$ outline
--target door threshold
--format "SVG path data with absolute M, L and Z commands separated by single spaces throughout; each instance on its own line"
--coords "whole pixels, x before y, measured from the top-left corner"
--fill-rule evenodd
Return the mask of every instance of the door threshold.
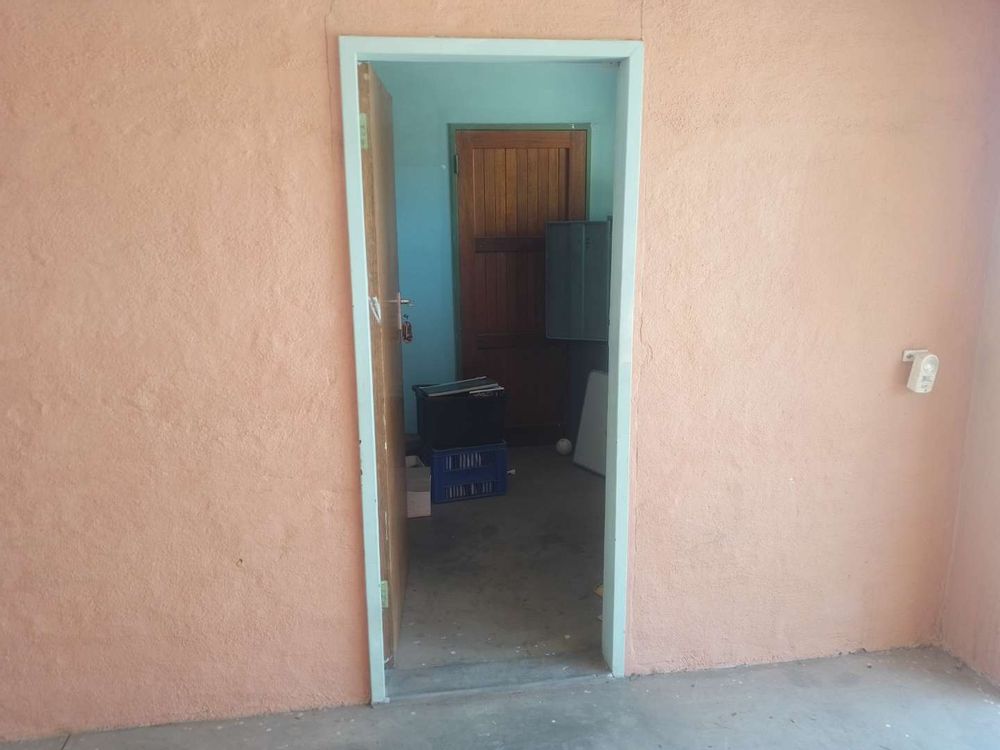
M 492 662 L 464 663 L 409 669 L 391 669 L 386 672 L 389 701 L 423 699 L 449 695 L 515 691 L 553 683 L 586 682 L 611 678 L 610 671 L 600 654 L 585 652 L 539 657 L 531 657 Z

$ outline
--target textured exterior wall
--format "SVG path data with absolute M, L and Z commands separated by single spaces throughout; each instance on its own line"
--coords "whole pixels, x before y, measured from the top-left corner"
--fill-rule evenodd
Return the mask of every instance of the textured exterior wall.
M 339 125 L 330 119 L 325 28 L 329 2 L 46 2 L 9 0 L 0 6 L 0 289 L 0 738 L 366 700 L 366 674 L 352 351 Z M 637 319 L 633 502 L 628 663 L 633 672 L 772 660 L 934 640 L 957 487 L 982 272 L 995 191 L 983 159 L 990 137 L 985 91 L 996 80 L 997 4 L 987 0 L 866 2 L 536 2 L 333 0 L 333 27 L 346 34 L 644 38 L 648 48 Z M 942 356 L 942 376 L 932 397 L 908 396 L 898 352 L 906 345 L 930 345 Z
M 13 1 L 0 6 L 0 279 L 0 738 L 91 726 L 127 725 L 365 700 L 368 688 L 350 302 L 339 150 L 331 139 L 323 3 L 105 2 L 90 3 Z
M 1000 463 L 996 460 L 1000 441 L 1000 258 L 1000 203 L 997 209 L 997 226 L 984 306 L 971 411 L 966 441 L 966 452 L 955 538 L 955 547 L 944 614 L 943 640 L 946 648 L 995 682 L 1000 683 L 1000 546 L 997 535 L 1000 524 Z
M 990 2 L 647 3 L 643 19 L 648 61 L 636 360 L 635 475 L 628 654 L 632 671 L 662 670 L 812 656 L 933 641 L 937 638 L 960 467 L 985 258 L 997 193 L 996 173 L 988 171 L 988 148 L 1000 135 L 990 119 L 998 77 L 998 4 Z M 943 369 L 933 394 L 922 398 L 906 391 L 902 348 L 927 345 L 940 355 Z

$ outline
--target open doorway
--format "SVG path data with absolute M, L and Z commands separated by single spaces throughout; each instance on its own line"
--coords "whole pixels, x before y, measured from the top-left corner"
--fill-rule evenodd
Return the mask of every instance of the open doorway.
M 373 703 L 399 693 L 498 685 L 498 674 L 522 682 L 585 671 L 624 672 L 624 598 L 628 472 L 628 420 L 641 46 L 637 43 L 518 42 L 462 40 L 398 40 L 340 39 L 362 457 L 366 571 Z M 426 412 L 436 395 L 413 387 L 484 376 L 507 398 L 500 433 L 470 445 L 430 445 L 416 416 L 421 397 Z M 436 467 L 431 515 L 406 520 L 404 454 Z M 442 493 L 443 460 L 513 470 Z M 458 112 L 439 103 L 433 85 L 468 106 L 472 91 L 486 92 L 483 112 Z M 428 172 L 414 151 L 443 148 L 430 162 L 443 173 L 448 202 L 442 211 L 439 176 Z M 602 115 L 575 110 L 590 86 Z M 522 102 L 545 101 L 548 112 L 525 112 Z M 522 95 L 519 106 L 502 106 L 504 90 Z M 488 419 L 471 410 L 465 418 L 480 427 Z M 392 94 L 402 101 L 400 117 L 393 112 Z M 537 86 L 547 78 L 555 81 L 548 93 Z M 391 667 L 388 694 L 383 668 Z M 560 92 L 569 104 L 558 108 Z

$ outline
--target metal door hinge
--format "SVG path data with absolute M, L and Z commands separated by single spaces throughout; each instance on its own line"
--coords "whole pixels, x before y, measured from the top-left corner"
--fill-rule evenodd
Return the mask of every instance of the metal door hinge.
M 383 609 L 389 608 L 389 582 L 386 580 L 382 580 L 380 584 L 381 598 L 381 605 Z
M 454 174 L 458 175 L 458 154 L 456 153 L 454 154 L 453 155 L 453 170 Z
M 366 113 L 359 113 L 359 127 L 361 147 L 362 150 L 368 150 L 369 146 L 368 127 L 368 118 Z

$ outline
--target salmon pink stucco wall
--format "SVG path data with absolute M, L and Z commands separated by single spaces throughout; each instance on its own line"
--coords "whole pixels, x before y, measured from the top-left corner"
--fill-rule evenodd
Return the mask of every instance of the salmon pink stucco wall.
M 0 289 L 0 738 L 361 701 L 367 696 L 366 630 L 362 602 L 359 486 L 348 274 L 338 148 L 331 139 L 323 4 L 260 2 L 13 2 L 0 5 Z
M 646 3 L 643 29 L 648 58 L 635 369 L 635 452 L 628 655 L 634 671 L 666 670 L 816 656 L 864 648 L 873 649 L 937 641 L 963 446 L 984 267 L 998 188 L 996 164 L 986 158 L 1000 138 L 994 119 L 1000 76 L 1000 4 L 989 2 Z M 921 397 L 906 391 L 902 348 L 930 347 L 942 358 L 935 392 Z
M 1000 685 L 1000 543 L 997 538 L 1000 527 L 1000 463 L 997 458 L 1000 441 L 1000 298 L 1000 202 L 994 211 L 997 219 L 983 315 L 971 411 L 966 442 L 966 455 L 962 478 L 962 489 L 956 526 L 954 555 L 950 572 L 944 616 L 943 640 L 946 648 Z
M 160 3 L 9 0 L 0 5 L 0 557 L 0 738 L 366 701 L 367 683 L 357 442 L 340 129 L 328 79 L 327 18 L 335 34 L 643 38 L 647 54 L 636 339 L 628 644 L 629 670 L 646 671 L 784 659 L 936 640 L 960 469 L 982 277 L 998 183 L 984 156 L 999 134 L 988 126 L 997 71 L 998 4 L 986 0 L 692 2 L 417 0 L 170 0 Z M 907 394 L 899 351 L 920 344 L 942 357 L 940 384 L 929 398 Z

